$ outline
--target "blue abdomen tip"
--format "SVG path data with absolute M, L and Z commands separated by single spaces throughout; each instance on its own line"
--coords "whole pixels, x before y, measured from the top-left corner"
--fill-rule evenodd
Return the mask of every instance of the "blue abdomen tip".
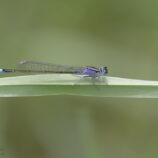
M 5 71 L 2 69 L 0 69 L 0 73 L 3 73 Z

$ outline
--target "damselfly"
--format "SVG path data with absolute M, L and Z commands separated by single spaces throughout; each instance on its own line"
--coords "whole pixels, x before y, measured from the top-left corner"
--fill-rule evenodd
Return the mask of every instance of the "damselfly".
M 98 68 L 91 66 L 69 66 L 59 65 L 48 63 L 39 62 L 29 61 L 25 61 L 27 60 L 20 62 L 17 68 L 15 69 L 0 69 L 0 73 L 18 72 L 22 72 L 23 73 L 27 72 L 40 73 L 57 73 L 62 74 L 60 73 L 70 74 L 81 75 L 85 75 L 85 77 L 90 77 L 94 78 L 107 75 L 108 71 L 107 67 L 105 66 L 101 66 L 103 67 Z

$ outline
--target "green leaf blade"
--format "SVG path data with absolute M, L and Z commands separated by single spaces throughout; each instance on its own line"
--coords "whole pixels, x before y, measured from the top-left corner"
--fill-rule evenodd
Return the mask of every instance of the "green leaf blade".
M 34 75 L 22 76 L 12 77 L 0 78 L 0 97 L 15 97 L 32 96 L 36 96 L 59 95 L 76 95 L 85 96 L 108 97 L 115 97 L 148 98 L 158 98 L 158 81 L 151 81 L 139 80 L 129 79 L 114 77 L 103 77 L 103 79 L 107 81 L 105 82 L 96 82 L 94 86 L 89 79 L 83 80 L 80 82 L 78 82 L 81 76 L 72 75 L 64 74 L 47 74 L 43 75 Z

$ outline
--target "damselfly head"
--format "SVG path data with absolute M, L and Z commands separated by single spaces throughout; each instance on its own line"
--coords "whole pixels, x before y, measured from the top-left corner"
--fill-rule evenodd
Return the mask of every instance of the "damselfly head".
M 100 70 L 102 74 L 102 75 L 106 75 L 108 72 L 108 68 L 104 66 L 100 68 Z

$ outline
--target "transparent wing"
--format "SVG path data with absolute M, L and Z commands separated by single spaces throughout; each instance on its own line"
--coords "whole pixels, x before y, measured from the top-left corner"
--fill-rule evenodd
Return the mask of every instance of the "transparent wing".
M 85 67 L 69 66 L 59 65 L 48 63 L 39 62 L 29 61 L 23 61 L 19 63 L 18 68 L 18 69 L 22 70 L 26 70 L 41 71 L 59 72 L 65 72 L 69 73 L 80 72 L 84 71 Z

